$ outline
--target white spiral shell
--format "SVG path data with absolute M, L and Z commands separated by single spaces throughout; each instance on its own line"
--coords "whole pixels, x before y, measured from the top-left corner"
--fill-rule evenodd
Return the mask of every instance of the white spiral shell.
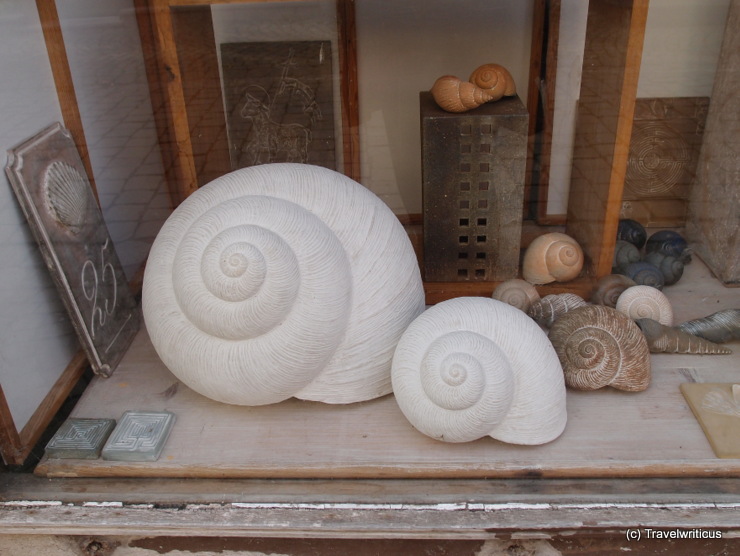
M 394 394 L 401 410 L 412 425 L 424 434 L 436 439 L 451 442 L 471 441 L 487 435 L 505 442 L 530 445 L 550 442 L 561 434 L 566 424 L 565 387 L 563 373 L 555 351 L 542 330 L 520 310 L 503 302 L 484 297 L 462 297 L 445 301 L 430 308 L 412 322 L 400 340 L 393 360 L 392 377 Z
M 583 266 L 584 260 L 584 254 L 579 244 L 572 238 L 565 234 L 557 232 L 543 234 L 535 238 L 526 250 L 522 263 L 522 271 L 524 280 L 533 284 L 547 284 L 555 281 L 562 282 L 572 280 L 578 276 Z
M 540 295 L 534 286 L 525 280 L 517 279 L 510 279 L 503 282 L 496 287 L 492 294 L 492 298 L 501 301 L 505 302 L 527 313 L 532 304 L 540 300 Z
M 626 289 L 619 297 L 616 304 L 616 309 L 625 314 L 634 320 L 645 318 L 649 318 L 658 322 L 666 326 L 672 326 L 673 322 L 673 311 L 672 306 L 666 295 L 659 290 L 651 286 L 643 285 L 636 285 Z
M 166 366 L 186 385 L 207 397 L 226 403 L 249 405 L 273 403 L 292 397 L 331 403 L 347 403 L 374 398 L 391 392 L 390 365 L 396 344 L 407 325 L 424 310 L 424 293 L 415 253 L 401 224 L 383 202 L 358 183 L 332 170 L 301 164 L 271 164 L 238 170 L 211 182 L 194 193 L 173 212 L 154 241 L 145 272 L 142 303 L 145 321 L 154 346 Z

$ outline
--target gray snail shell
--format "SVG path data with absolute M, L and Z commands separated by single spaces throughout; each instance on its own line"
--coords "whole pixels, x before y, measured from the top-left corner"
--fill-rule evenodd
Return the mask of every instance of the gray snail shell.
M 553 345 L 563 367 L 566 385 L 572 388 L 582 390 L 594 390 L 607 386 L 626 391 L 641 391 L 646 389 L 650 382 L 650 354 L 645 337 L 636 324 L 627 316 L 612 308 L 599 305 L 587 305 L 568 312 L 556 320 L 549 332 L 549 338 Z
M 659 251 L 655 251 L 647 254 L 644 259 L 644 261 L 657 267 L 663 275 L 664 281 L 664 285 L 673 285 L 680 279 L 684 271 L 684 263 L 677 258 Z
M 740 309 L 725 309 L 711 314 L 705 317 L 683 322 L 675 327 L 689 333 L 717 343 L 724 343 L 740 339 Z
M 618 225 L 617 240 L 621 240 L 626 241 L 634 245 L 640 250 L 645 244 L 647 237 L 646 229 L 638 222 L 632 219 L 620 219 Z
M 732 351 L 720 345 L 700 337 L 690 334 L 679 329 L 663 325 L 653 319 L 646 318 L 635 321 L 642 331 L 647 341 L 651 353 L 675 353 L 708 355 L 713 354 L 730 354 Z
M 590 301 L 595 304 L 603 305 L 614 308 L 619 297 L 627 288 L 637 285 L 631 278 L 620 274 L 611 274 L 603 276 L 599 279 L 592 293 Z
M 687 263 L 691 261 L 691 251 L 688 246 L 687 242 L 682 235 L 677 232 L 670 230 L 660 230 L 649 237 L 645 245 L 645 253 L 660 252 L 679 258 L 682 262 Z
M 527 281 L 520 279 L 511 279 L 503 282 L 496 287 L 492 294 L 492 298 L 504 302 L 525 312 L 529 310 L 532 304 L 540 300 L 540 296 L 535 287 Z
M 615 244 L 613 263 L 613 271 L 621 272 L 630 264 L 640 261 L 641 256 L 638 248 L 633 244 L 623 240 L 617 240 Z
M 587 304 L 585 300 L 579 296 L 571 293 L 564 293 L 560 294 L 550 294 L 533 303 L 527 314 L 539 324 L 546 327 L 550 327 L 558 318 L 569 311 Z
M 651 286 L 661 291 L 665 283 L 665 279 L 663 274 L 659 268 L 654 265 L 644 261 L 640 261 L 627 265 L 621 272 L 633 280 L 639 285 Z

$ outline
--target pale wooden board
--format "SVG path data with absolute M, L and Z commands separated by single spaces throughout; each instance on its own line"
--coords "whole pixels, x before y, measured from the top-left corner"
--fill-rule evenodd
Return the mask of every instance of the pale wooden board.
M 737 382 L 740 366 L 740 341 L 728 345 L 735 353 L 722 356 L 652 354 L 653 384 L 643 393 L 626 393 L 608 389 L 592 392 L 568 391 L 568 424 L 562 436 L 550 444 L 532 447 L 509 445 L 487 438 L 464 444 L 447 444 L 430 439 L 415 430 L 402 415 L 392 395 L 377 400 L 341 407 L 291 400 L 276 405 L 253 408 L 223 405 L 205 398 L 182 385 L 160 362 L 143 329 L 112 378 L 95 378 L 73 412 L 72 417 L 118 418 L 126 410 L 173 411 L 178 420 L 158 462 L 150 463 L 43 459 L 35 473 L 50 476 L 109 476 L 235 478 L 393 478 L 596 477 L 740 476 L 740 460 L 715 458 L 710 445 L 678 387 L 685 382 Z M 680 282 L 665 291 L 673 301 L 677 321 L 699 317 L 724 307 L 740 306 L 740 289 L 721 287 L 699 260 L 693 261 Z
M 734 398 L 732 392 L 732 383 L 687 383 L 681 385 L 681 390 L 705 433 L 716 455 L 721 458 L 740 458 L 740 406 Z

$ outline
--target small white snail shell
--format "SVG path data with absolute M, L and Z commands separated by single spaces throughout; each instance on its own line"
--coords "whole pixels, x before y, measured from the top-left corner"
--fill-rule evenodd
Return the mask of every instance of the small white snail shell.
M 634 320 L 648 318 L 657 321 L 666 326 L 672 326 L 673 322 L 673 311 L 672 306 L 666 295 L 659 290 L 651 286 L 643 285 L 637 285 L 626 289 L 619 297 L 616 304 L 616 309 Z
M 519 444 L 541 444 L 551 441 L 561 434 L 566 424 L 565 389 L 562 369 L 550 342 L 540 328 L 521 311 L 501 301 L 479 297 L 462 297 L 445 301 L 430 308 L 411 323 L 399 342 L 393 361 L 392 376 L 394 394 L 401 410 L 413 426 L 430 437 L 449 442 L 471 441 L 487 435 L 502 441 Z
M 270 164 L 238 170 L 214 180 L 191 195 L 169 217 L 153 244 L 144 276 L 142 305 L 148 333 L 161 360 L 180 380 L 195 391 L 220 402 L 245 405 L 274 403 L 291 397 L 333 403 L 349 403 L 385 395 L 391 392 L 390 367 L 395 345 L 408 324 L 424 310 L 424 293 L 415 253 L 402 226 L 387 206 L 367 189 L 337 172 L 305 164 Z
M 572 280 L 578 276 L 583 266 L 584 254 L 579 244 L 571 237 L 563 233 L 551 232 L 540 236 L 534 239 L 525 252 L 522 265 L 523 279 L 533 284 L 547 284 L 555 281 L 562 282 Z
M 533 303 L 540 300 L 540 296 L 535 287 L 527 281 L 519 279 L 511 279 L 503 282 L 496 287 L 492 294 L 492 298 L 509 304 L 525 312 L 527 312 Z

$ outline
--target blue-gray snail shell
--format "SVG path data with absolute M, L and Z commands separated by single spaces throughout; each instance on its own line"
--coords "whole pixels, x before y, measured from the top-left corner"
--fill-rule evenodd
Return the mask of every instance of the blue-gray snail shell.
M 664 279 L 664 286 L 673 285 L 680 279 L 684 271 L 684 263 L 679 259 L 671 255 L 658 251 L 648 253 L 645 257 L 644 261 L 654 265 L 662 272 Z
M 644 261 L 639 261 L 628 265 L 622 271 L 622 273 L 633 280 L 638 285 L 644 285 L 651 286 L 659 290 L 663 288 L 665 281 L 663 274 L 659 268 L 654 265 Z
M 640 261 L 641 257 L 639 249 L 632 243 L 622 240 L 617 240 L 615 244 L 613 263 L 613 272 L 623 272 L 626 267 L 631 264 Z
M 632 219 L 621 219 L 618 225 L 617 240 L 621 240 L 626 241 L 634 245 L 640 250 L 645 244 L 647 237 L 646 229 L 638 222 Z
M 651 235 L 646 242 L 645 249 L 645 253 L 661 252 L 675 257 L 685 263 L 691 262 L 691 254 L 686 240 L 677 232 L 670 230 L 661 230 Z
M 689 333 L 706 339 L 716 343 L 723 343 L 736 340 L 740 340 L 740 309 L 725 309 L 711 314 L 705 317 L 683 322 L 675 327 Z

